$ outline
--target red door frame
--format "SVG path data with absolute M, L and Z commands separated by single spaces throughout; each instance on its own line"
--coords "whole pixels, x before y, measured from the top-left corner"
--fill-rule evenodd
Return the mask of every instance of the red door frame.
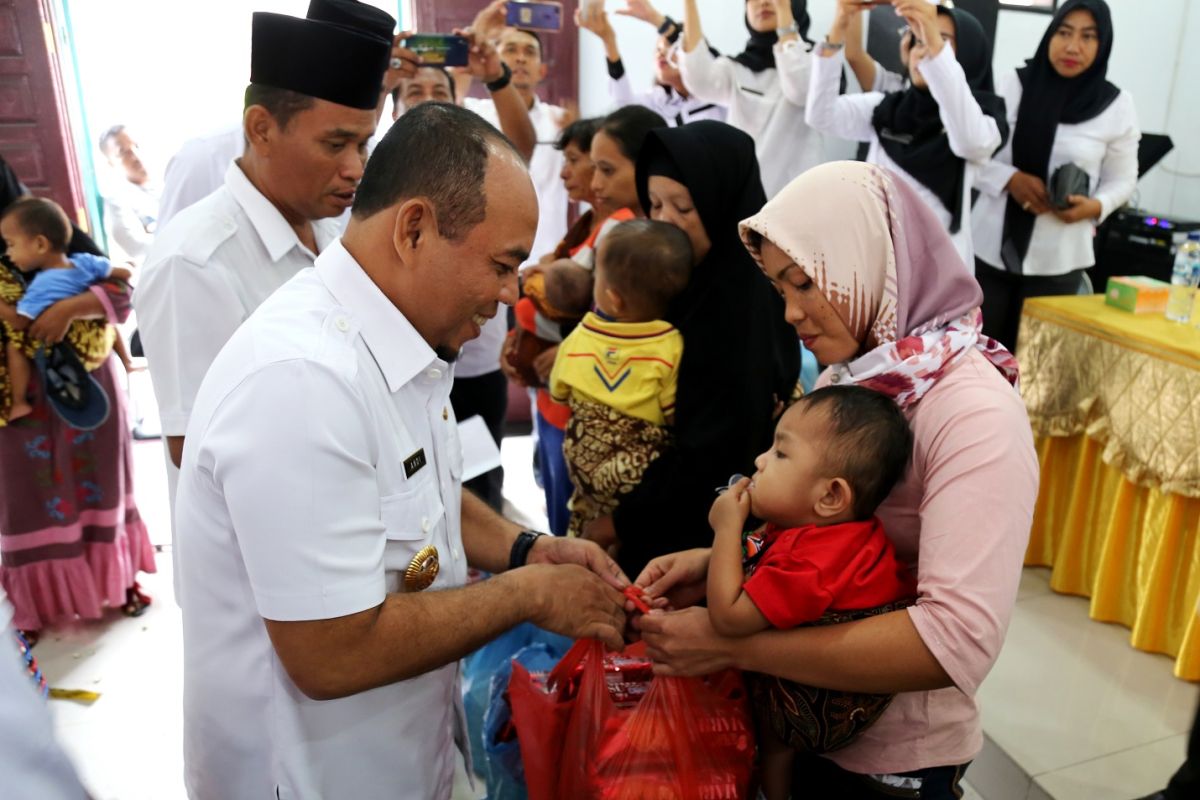
M 36 195 L 48 197 L 59 203 L 82 228 L 89 229 L 85 208 L 83 181 L 71 132 L 62 72 L 58 54 L 54 14 L 48 0 L 0 0 L 0 154 L 10 165 L 24 184 Z

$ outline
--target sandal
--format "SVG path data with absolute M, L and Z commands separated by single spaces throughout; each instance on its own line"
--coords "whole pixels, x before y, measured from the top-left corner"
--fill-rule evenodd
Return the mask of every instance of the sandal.
M 141 590 L 139 585 L 136 581 L 127 591 L 126 596 L 126 602 L 122 605 L 121 610 L 124 615 L 128 617 L 137 617 L 142 615 L 147 607 L 153 602 L 152 598 Z

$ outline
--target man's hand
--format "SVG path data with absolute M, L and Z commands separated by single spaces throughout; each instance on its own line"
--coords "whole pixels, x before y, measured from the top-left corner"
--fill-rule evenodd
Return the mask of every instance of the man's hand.
M 503 64 L 495 47 L 488 38 L 481 35 L 477 30 L 469 29 L 454 29 L 454 33 L 463 37 L 467 40 L 468 48 L 468 61 L 467 70 L 474 78 L 484 83 L 491 83 L 503 77 Z
M 583 539 L 593 542 L 606 552 L 610 552 L 613 547 L 619 544 L 613 520 L 611 515 L 605 515 L 585 524 L 581 535 Z
M 413 51 L 402 46 L 401 42 L 413 35 L 412 31 L 403 31 L 394 36 L 389 67 L 384 75 L 383 84 L 383 92 L 389 94 L 399 86 L 403 80 L 413 77 L 420 62 L 419 56 Z
M 480 11 L 470 25 L 470 29 L 474 30 L 482 39 L 490 41 L 497 41 L 507 24 L 507 0 L 494 0 Z
M 719 536 L 722 532 L 735 531 L 740 535 L 750 511 L 749 478 L 743 477 L 717 497 L 710 510 L 709 523 L 715 533 Z
M 634 623 L 647 645 L 647 653 L 654 662 L 654 673 L 662 675 L 687 676 L 703 676 L 735 665 L 734 652 L 739 640 L 719 636 L 712 627 L 707 608 L 689 608 L 680 611 L 668 612 L 653 611 L 636 619 Z
M 651 25 L 657 30 L 664 22 L 665 16 L 660 12 L 647 0 L 626 0 L 626 8 L 614 11 L 619 15 L 626 16 L 641 20 Z
M 1047 190 L 1045 184 L 1039 177 L 1018 170 L 1012 176 L 1007 185 L 1007 190 L 1016 202 L 1026 211 L 1034 215 L 1038 215 L 1052 211 Z
M 537 537 L 528 554 L 527 564 L 575 564 L 585 567 L 603 579 L 618 591 L 623 591 L 631 582 L 616 563 L 596 543 L 584 539 L 546 535 Z
M 694 605 L 705 597 L 707 576 L 711 552 L 710 548 L 697 548 L 658 557 L 650 561 L 635 581 L 635 585 L 644 588 L 646 599 L 667 598 L 673 608 L 682 608 Z
M 1067 209 L 1054 209 L 1055 215 L 1062 221 L 1069 224 L 1085 220 L 1098 220 L 1103 212 L 1101 201 L 1081 195 L 1068 195 L 1067 200 L 1070 205 Z
M 620 650 L 624 645 L 623 631 L 625 624 L 624 595 L 598 575 L 579 564 L 543 564 L 530 564 L 511 573 L 515 576 L 520 573 L 524 591 L 528 592 L 531 605 L 530 621 L 542 628 L 574 638 L 596 638 L 613 650 Z
M 937 6 L 927 0 L 896 0 L 892 3 L 897 14 L 905 19 L 912 30 L 914 36 L 924 44 L 929 57 L 938 55 L 945 43 L 937 23 Z

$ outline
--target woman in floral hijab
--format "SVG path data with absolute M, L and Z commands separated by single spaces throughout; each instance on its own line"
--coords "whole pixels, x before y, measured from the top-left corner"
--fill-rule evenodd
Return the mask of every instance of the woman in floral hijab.
M 639 621 L 650 652 L 666 674 L 704 674 L 730 665 L 828 689 L 898 694 L 881 719 L 850 746 L 822 757 L 797 758 L 795 796 L 864 797 L 919 796 L 925 798 L 954 797 L 967 766 L 982 748 L 982 734 L 974 694 L 999 654 L 1015 600 L 1038 487 L 1038 468 L 1028 421 L 1016 387 L 1017 362 L 1001 345 L 981 335 L 981 292 L 937 219 L 908 185 L 877 166 L 838 161 L 807 171 L 740 227 L 745 245 L 786 302 L 786 319 L 826 368 L 819 383 L 856 384 L 890 395 L 904 411 L 915 433 L 911 470 L 877 512 L 898 553 L 916 572 L 919 597 L 909 609 L 841 625 L 766 632 L 734 641 L 716 635 L 700 607 L 653 614 Z M 656 559 L 637 580 L 652 596 L 667 595 L 679 606 L 695 596 L 707 570 L 707 550 L 693 550 Z

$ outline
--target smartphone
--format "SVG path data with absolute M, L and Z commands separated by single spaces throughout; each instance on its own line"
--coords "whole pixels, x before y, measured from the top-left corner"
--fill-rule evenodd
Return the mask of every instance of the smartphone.
M 510 26 L 527 29 L 545 31 L 560 31 L 562 26 L 562 7 L 560 2 L 519 2 L 515 1 L 507 3 L 506 23 Z
M 415 34 L 404 40 L 401 45 L 417 53 L 421 64 L 447 67 L 456 66 L 466 66 L 468 62 L 468 43 L 464 37 L 450 34 Z

